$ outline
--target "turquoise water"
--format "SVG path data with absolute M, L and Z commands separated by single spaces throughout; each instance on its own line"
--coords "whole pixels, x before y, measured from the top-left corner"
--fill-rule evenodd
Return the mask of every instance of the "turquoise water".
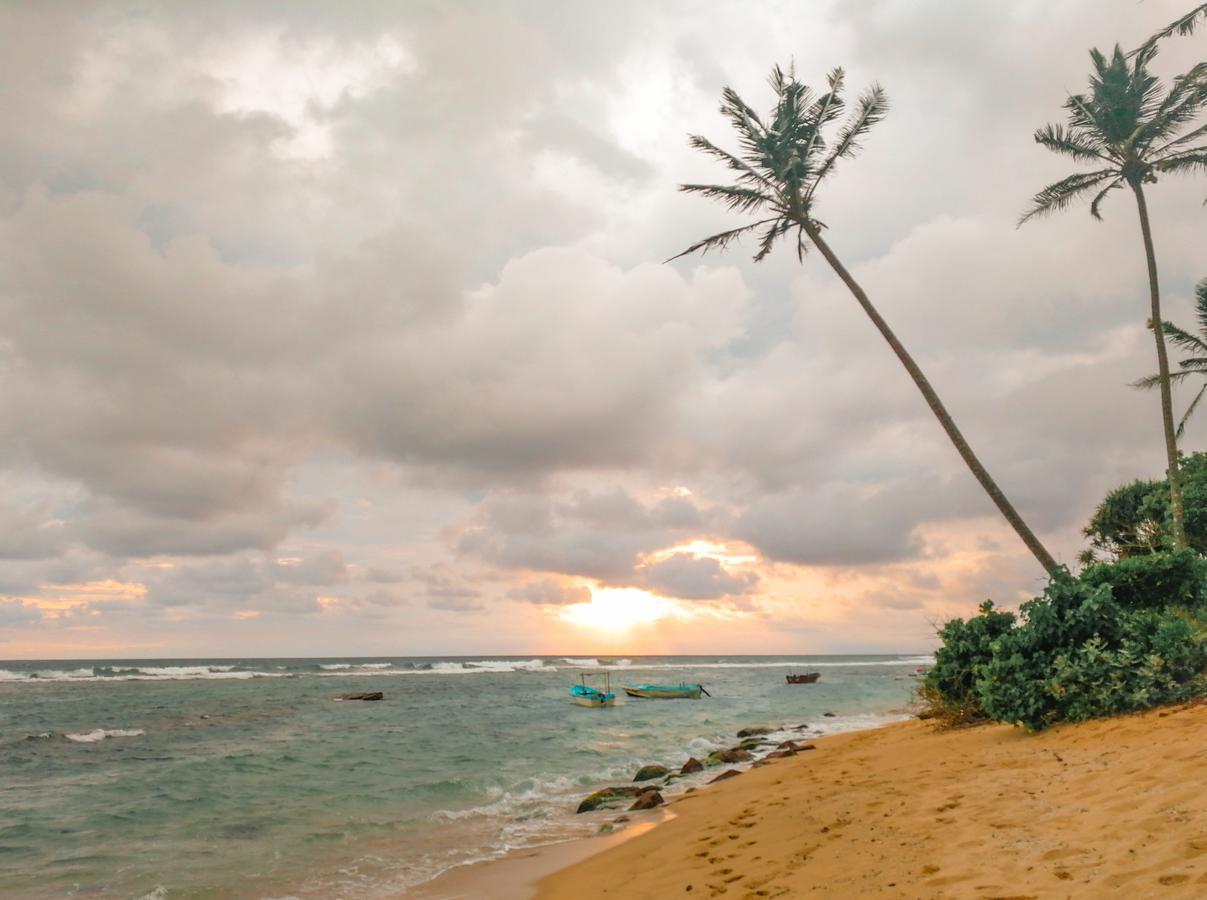
M 929 659 L 917 656 L 850 656 L 842 657 L 651 657 L 614 660 L 507 658 L 0 662 L 0 895 L 19 897 L 324 897 L 370 898 L 394 895 L 455 865 L 591 832 L 616 813 L 573 815 L 580 797 L 605 783 L 628 782 L 641 763 L 675 765 L 733 743 L 742 726 L 809 727 L 810 735 L 879 724 L 901 715 L 914 685 L 909 673 Z M 583 666 L 611 671 L 619 705 L 609 710 L 572 706 L 567 689 Z M 701 683 L 713 696 L 696 701 L 625 700 L 619 683 Z M 382 702 L 335 702 L 335 695 L 355 691 L 384 691 Z M 816 686 L 788 686 L 785 672 L 822 671 Z

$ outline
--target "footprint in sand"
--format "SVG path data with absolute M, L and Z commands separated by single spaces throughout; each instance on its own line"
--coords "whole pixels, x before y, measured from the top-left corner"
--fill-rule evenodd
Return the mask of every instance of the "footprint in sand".
M 1157 879 L 1160 884 L 1167 886 L 1171 886 L 1185 883 L 1190 880 L 1190 876 L 1185 874 L 1170 874 L 1162 876 Z

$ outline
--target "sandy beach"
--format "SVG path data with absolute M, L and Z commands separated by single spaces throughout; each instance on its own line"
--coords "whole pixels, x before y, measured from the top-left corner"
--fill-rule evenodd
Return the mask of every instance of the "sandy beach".
M 1201 897 L 1207 895 L 1207 793 L 1202 790 L 1207 743 L 1207 705 L 1186 706 L 1053 729 L 1037 736 L 1000 724 L 942 733 L 919 721 L 817 740 L 815 751 L 779 760 L 673 802 L 671 819 L 632 840 L 606 849 L 540 880 L 533 893 L 542 900 L 695 897 L 889 897 L 898 898 Z

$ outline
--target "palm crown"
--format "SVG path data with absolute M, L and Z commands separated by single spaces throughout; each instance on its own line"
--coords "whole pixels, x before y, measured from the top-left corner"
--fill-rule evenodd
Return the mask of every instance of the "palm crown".
M 1090 51 L 1094 69 L 1088 93 L 1071 95 L 1064 105 L 1068 113 L 1068 126 L 1048 125 L 1035 132 L 1035 141 L 1055 152 L 1097 167 L 1092 171 L 1074 174 L 1048 186 L 1034 196 L 1032 207 L 1019 222 L 1064 208 L 1078 198 L 1095 192 L 1089 211 L 1096 218 L 1101 218 L 1100 207 L 1109 192 L 1126 184 L 1133 187 L 1156 180 L 1159 173 L 1183 173 L 1207 169 L 1207 125 L 1201 125 L 1179 135 L 1207 106 L 1207 63 L 1201 63 L 1175 80 L 1169 92 L 1149 70 L 1148 64 L 1156 54 L 1155 45 L 1147 45 L 1129 58 L 1118 45 L 1109 59 L 1096 49 Z
M 730 87 L 723 90 L 721 110 L 737 130 L 741 151 L 734 155 L 699 135 L 690 135 L 690 145 L 724 162 L 736 174 L 736 185 L 682 184 L 681 190 L 713 198 L 742 213 L 769 213 L 756 221 L 700 240 L 672 259 L 698 251 L 721 250 L 746 233 L 762 229 L 755 261 L 765 259 L 779 238 L 795 231 L 797 255 L 802 258 L 807 249 L 806 231 L 825 227 L 813 217 L 813 201 L 818 186 L 833 173 L 839 161 L 855 156 L 861 138 L 887 113 L 888 103 L 882 88 L 875 83 L 864 93 L 831 140 L 826 131 L 848 112 L 843 98 L 844 72 L 838 67 L 828 75 L 828 91 L 818 94 L 798 80 L 792 67 L 786 72 L 776 65 L 769 79 L 777 101 L 765 121 Z
M 1200 336 L 1188 332 L 1168 321 L 1162 321 L 1163 331 L 1169 342 L 1192 354 L 1179 361 L 1180 371 L 1169 373 L 1170 382 L 1179 382 L 1193 375 L 1203 376 L 1204 383 L 1182 416 L 1177 429 L 1178 439 L 1183 436 L 1186 424 L 1207 391 L 1207 278 L 1199 283 L 1196 289 L 1197 300 L 1196 305 Z M 1135 382 L 1136 387 L 1151 388 L 1158 387 L 1162 382 L 1161 374 L 1155 374 Z

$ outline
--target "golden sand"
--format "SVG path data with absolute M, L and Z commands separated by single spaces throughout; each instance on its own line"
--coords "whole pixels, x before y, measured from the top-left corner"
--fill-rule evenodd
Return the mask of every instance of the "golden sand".
M 772 897 L 921 898 L 1207 897 L 1207 705 L 1188 706 L 1058 728 L 1035 736 L 1000 724 L 944 733 L 918 721 L 814 741 L 818 749 L 780 760 L 677 800 L 667 823 L 543 878 L 536 887 L 539 900 L 714 898 L 753 900 Z

